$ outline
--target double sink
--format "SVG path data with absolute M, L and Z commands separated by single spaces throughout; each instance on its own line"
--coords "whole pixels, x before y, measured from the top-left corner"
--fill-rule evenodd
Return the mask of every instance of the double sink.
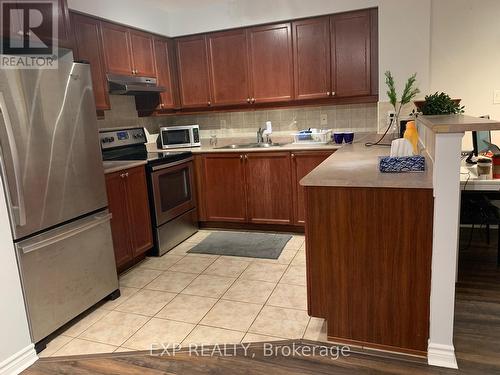
M 236 149 L 267 148 L 271 148 L 280 147 L 286 144 L 284 143 L 250 143 L 246 144 L 232 144 L 225 146 L 216 148 L 219 149 Z

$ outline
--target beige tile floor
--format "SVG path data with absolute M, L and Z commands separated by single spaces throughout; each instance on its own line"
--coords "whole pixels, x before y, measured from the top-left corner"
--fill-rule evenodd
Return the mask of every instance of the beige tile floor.
M 186 254 L 189 249 L 208 235 L 210 231 L 202 230 L 161 258 L 149 258 L 120 277 L 121 298 L 104 303 L 76 322 L 48 344 L 41 357 L 87 354 L 150 349 L 151 344 L 203 344 L 251 342 L 304 338 L 313 340 L 326 341 L 325 321 L 307 316 L 304 236 L 296 235 L 289 241 L 278 260 L 273 260 L 196 254 Z

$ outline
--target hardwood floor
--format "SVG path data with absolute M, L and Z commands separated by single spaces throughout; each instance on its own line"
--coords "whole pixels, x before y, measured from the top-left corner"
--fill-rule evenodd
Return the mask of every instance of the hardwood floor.
M 420 359 L 352 348 L 350 356 L 332 360 L 332 357 L 312 356 L 264 356 L 263 344 L 252 344 L 245 357 L 242 347 L 235 356 L 191 356 L 185 351 L 177 353 L 175 357 L 169 356 L 150 356 L 148 352 L 120 353 L 86 356 L 63 357 L 42 359 L 23 373 L 28 375 L 67 374 L 201 374 L 233 374 L 237 373 L 256 374 L 378 374 L 386 373 L 395 374 L 500 374 L 500 268 L 496 268 L 496 243 L 492 242 L 489 246 L 485 244 L 485 236 L 476 229 L 470 248 L 466 249 L 468 237 L 468 230 L 462 230 L 459 280 L 457 284 L 455 330 L 455 345 L 460 369 L 457 371 L 429 366 Z M 306 347 L 312 348 L 320 344 L 304 340 L 272 342 L 274 347 L 299 343 Z M 493 233 L 491 238 L 497 238 Z

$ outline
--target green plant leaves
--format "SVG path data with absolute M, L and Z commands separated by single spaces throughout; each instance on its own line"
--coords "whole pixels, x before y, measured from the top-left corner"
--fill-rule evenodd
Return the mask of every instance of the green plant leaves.
M 460 106 L 458 101 L 451 99 L 450 96 L 445 93 L 441 92 L 441 93 L 436 92 L 436 93 L 426 96 L 424 104 L 423 103 L 421 110 L 424 115 L 432 115 L 455 114 L 459 114 L 464 113 L 464 106 Z

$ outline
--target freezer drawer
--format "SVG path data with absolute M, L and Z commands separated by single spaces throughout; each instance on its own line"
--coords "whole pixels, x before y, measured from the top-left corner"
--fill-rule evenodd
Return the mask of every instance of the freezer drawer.
M 30 328 L 33 342 L 38 342 L 81 313 L 119 288 L 114 256 L 110 224 L 111 214 L 106 210 L 47 232 L 16 244 L 16 249 Z

